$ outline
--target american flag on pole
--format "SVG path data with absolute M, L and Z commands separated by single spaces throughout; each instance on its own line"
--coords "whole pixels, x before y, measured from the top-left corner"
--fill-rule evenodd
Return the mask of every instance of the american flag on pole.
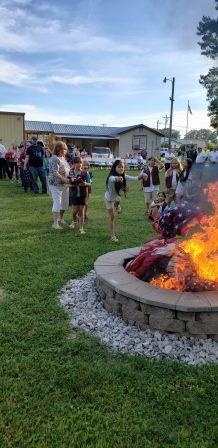
M 190 114 L 192 114 L 192 111 L 188 100 L 188 109 L 187 109 Z

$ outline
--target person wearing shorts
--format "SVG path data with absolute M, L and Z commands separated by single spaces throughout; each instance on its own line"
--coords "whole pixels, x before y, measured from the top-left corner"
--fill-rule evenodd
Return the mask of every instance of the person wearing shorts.
M 70 175 L 70 180 L 69 205 L 72 206 L 72 222 L 69 227 L 72 229 L 75 229 L 77 224 L 77 217 L 79 217 L 79 230 L 80 234 L 85 234 L 84 225 L 84 215 L 86 202 L 86 198 L 88 193 L 87 188 L 90 184 L 88 175 L 86 172 L 82 171 L 82 167 L 83 161 L 81 157 L 76 157 L 74 160 L 74 168 Z
M 150 157 L 148 160 L 148 164 L 144 167 L 141 173 L 146 175 L 146 179 L 143 179 L 143 189 L 145 201 L 145 211 L 146 215 L 150 213 L 149 208 L 150 210 L 150 205 L 155 199 L 159 191 L 160 182 L 159 173 L 159 169 L 163 169 L 164 165 L 161 161 L 154 157 Z
M 127 188 L 126 181 L 136 181 L 142 179 L 146 179 L 146 175 L 142 174 L 138 176 L 129 176 L 125 174 L 125 170 L 123 162 L 120 160 L 116 160 L 112 166 L 109 174 L 106 181 L 106 188 L 105 197 L 106 207 L 108 211 L 109 219 L 109 229 L 112 242 L 116 243 L 119 241 L 115 234 L 115 221 L 114 212 L 117 202 L 120 207 L 120 199 L 121 201 L 120 192 L 123 191 L 126 195 Z

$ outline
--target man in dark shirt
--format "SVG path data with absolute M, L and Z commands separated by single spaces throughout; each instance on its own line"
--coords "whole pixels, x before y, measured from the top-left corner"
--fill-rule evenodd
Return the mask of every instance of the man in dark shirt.
M 191 146 L 187 148 L 186 153 L 187 158 L 191 159 L 193 163 L 194 163 L 197 157 L 198 153 L 194 146 L 195 145 L 191 145 Z
M 41 144 L 37 143 L 37 139 L 36 137 L 32 137 L 31 142 L 32 143 L 27 150 L 24 165 L 24 170 L 28 169 L 27 168 L 27 165 L 29 165 L 29 169 L 31 173 L 33 181 L 33 185 L 34 193 L 37 194 L 39 193 L 39 187 L 37 183 L 37 182 L 39 176 L 42 186 L 42 193 L 47 193 L 47 189 L 46 176 L 45 171 L 43 167 L 44 152 L 43 147 Z

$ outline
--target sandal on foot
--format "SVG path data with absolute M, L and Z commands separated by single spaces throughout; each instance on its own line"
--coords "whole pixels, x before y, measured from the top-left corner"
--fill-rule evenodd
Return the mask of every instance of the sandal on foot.
M 69 228 L 74 229 L 75 229 L 77 223 L 73 221 L 72 222 L 69 226 Z
M 118 238 L 114 235 L 111 237 L 111 241 L 115 243 L 118 243 L 119 242 Z

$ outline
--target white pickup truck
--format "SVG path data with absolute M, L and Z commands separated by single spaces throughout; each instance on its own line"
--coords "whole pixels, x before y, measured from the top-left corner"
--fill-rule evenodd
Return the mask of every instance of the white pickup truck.
M 106 147 L 93 147 L 92 150 L 92 155 L 89 155 L 85 156 L 85 159 L 89 161 L 90 165 L 90 166 L 103 167 L 111 167 L 114 161 L 115 160 L 111 151 L 110 148 Z

